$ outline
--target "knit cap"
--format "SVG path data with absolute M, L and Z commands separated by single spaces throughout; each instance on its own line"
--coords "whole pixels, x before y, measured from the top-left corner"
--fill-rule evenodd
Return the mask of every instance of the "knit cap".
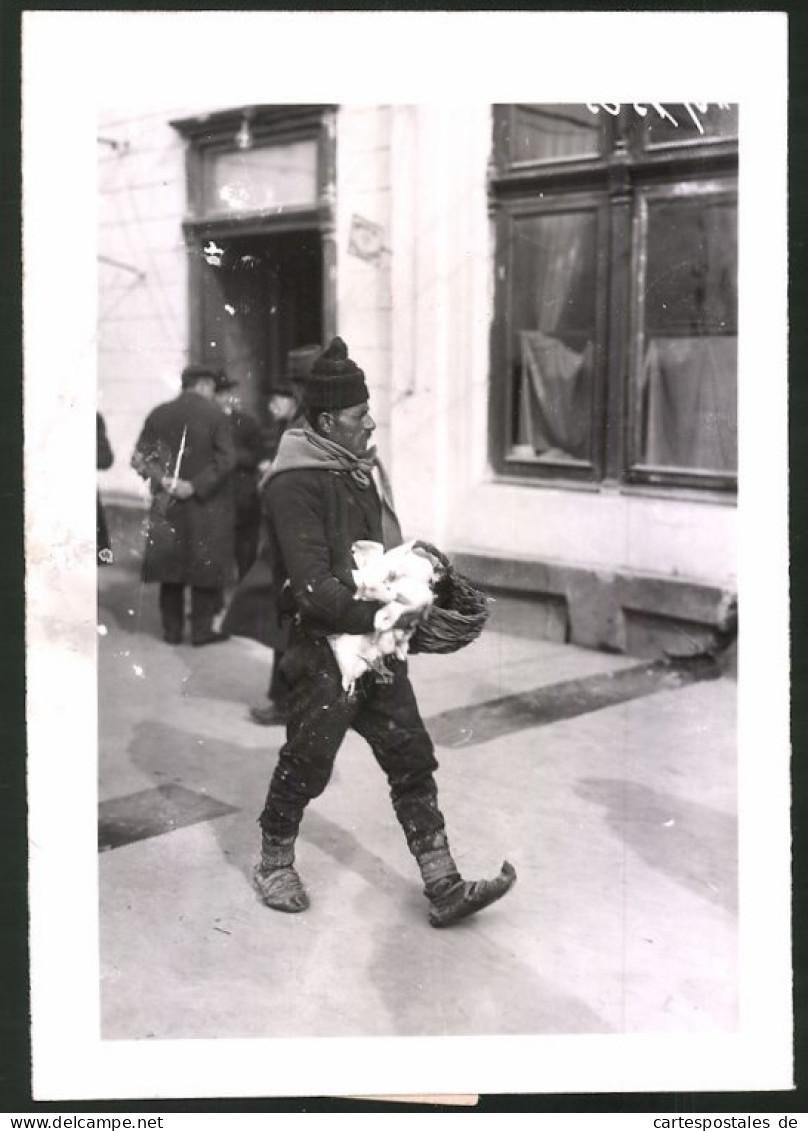
M 348 347 L 339 336 L 333 338 L 327 347 L 314 362 L 305 385 L 305 399 L 308 407 L 325 411 L 332 411 L 350 407 L 366 402 L 369 398 L 364 373 L 348 355 Z

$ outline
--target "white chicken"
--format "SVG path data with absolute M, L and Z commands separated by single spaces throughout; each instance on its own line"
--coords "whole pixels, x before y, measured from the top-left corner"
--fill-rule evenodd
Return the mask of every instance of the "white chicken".
M 349 694 L 353 692 L 357 678 L 372 668 L 383 680 L 390 678 L 390 672 L 384 665 L 384 656 L 394 655 L 401 659 L 406 657 L 410 638 L 415 626 L 395 627 L 402 613 L 424 613 L 432 603 L 435 572 L 431 559 L 414 548 L 415 543 L 411 541 L 386 552 L 380 543 L 364 540 L 353 544 L 352 551 L 357 567 L 352 573 L 356 587 L 355 599 L 383 601 L 385 606 L 376 613 L 374 631 L 363 635 L 341 634 L 328 637 L 341 673 L 343 689 Z

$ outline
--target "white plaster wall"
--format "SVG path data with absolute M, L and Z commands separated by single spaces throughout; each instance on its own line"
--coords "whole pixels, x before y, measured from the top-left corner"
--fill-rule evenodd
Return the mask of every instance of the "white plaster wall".
M 452 527 L 453 547 L 605 570 L 623 570 L 734 587 L 736 577 L 735 542 L 737 512 L 733 504 L 623 495 L 617 492 L 565 490 L 508 484 L 491 480 L 470 484 L 458 495 L 457 518 Z
M 613 570 L 618 569 L 732 586 L 735 578 L 736 507 L 725 502 L 641 496 L 606 489 L 586 490 L 497 481 L 487 458 L 489 343 L 493 303 L 493 239 L 487 211 L 486 179 L 491 147 L 491 107 L 417 107 L 395 107 L 392 120 L 393 346 L 392 435 L 394 486 L 405 531 L 431 538 L 446 547 Z
M 455 234 L 472 187 L 453 163 L 459 153 L 464 153 L 470 119 L 448 106 L 396 106 L 393 124 L 393 360 L 393 480 L 404 531 L 447 545 L 451 498 L 457 479 L 467 478 L 472 438 L 469 427 L 470 392 L 477 377 L 471 365 L 474 310 L 468 305 L 469 287 L 478 277 L 468 264 L 475 262 L 479 249 L 458 243 Z M 479 263 L 480 278 L 485 279 L 483 263 Z M 452 369 L 460 379 L 451 380 Z
M 337 333 L 345 339 L 351 356 L 365 372 L 371 399 L 371 411 L 377 425 L 376 440 L 379 451 L 386 463 L 391 463 L 390 424 L 391 348 L 391 314 L 392 308 L 390 226 L 391 189 L 390 150 L 390 107 L 375 105 L 345 105 L 337 113 L 337 175 L 336 198 L 337 282 Z M 375 259 L 362 259 L 349 251 L 351 224 L 354 215 L 382 227 L 384 247 Z
M 179 389 L 180 375 L 187 358 L 188 326 L 186 256 L 181 227 L 186 208 L 184 147 L 181 137 L 169 126 L 169 120 L 199 112 L 201 107 L 186 107 L 142 114 L 109 111 L 98 123 L 99 136 L 125 145 L 119 151 L 99 142 L 98 237 L 97 404 L 103 414 L 115 456 L 113 468 L 99 474 L 99 484 L 105 496 L 141 497 L 142 482 L 129 467 L 130 455 L 146 414 L 157 404 L 174 396 Z M 108 264 L 104 259 L 113 259 L 127 267 Z M 142 280 L 126 266 L 143 273 Z

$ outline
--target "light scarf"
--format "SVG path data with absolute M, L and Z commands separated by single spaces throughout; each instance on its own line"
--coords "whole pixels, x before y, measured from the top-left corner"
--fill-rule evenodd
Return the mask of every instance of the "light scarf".
M 307 428 L 293 428 L 286 430 L 281 439 L 277 454 L 268 478 L 272 479 L 285 471 L 301 469 L 337 470 L 347 473 L 361 490 L 375 488 L 373 472 L 377 470 L 381 488 L 380 494 L 383 542 L 386 551 L 401 544 L 403 540 L 395 509 L 389 477 L 375 450 L 371 449 L 364 457 L 356 456 L 343 447 Z

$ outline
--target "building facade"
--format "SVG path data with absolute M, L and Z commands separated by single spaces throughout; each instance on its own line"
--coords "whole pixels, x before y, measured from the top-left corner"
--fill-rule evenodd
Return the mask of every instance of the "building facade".
M 261 416 L 289 349 L 341 334 L 368 377 L 380 451 L 390 468 L 403 528 L 445 548 L 466 571 L 499 598 L 496 615 L 549 638 L 641 655 L 699 651 L 724 629 L 734 604 L 737 465 L 737 111 L 731 106 L 415 105 L 188 107 L 138 117 L 110 112 L 99 125 L 100 175 L 98 397 L 118 459 L 100 481 L 124 554 L 136 558 L 143 489 L 127 463 L 143 418 L 153 405 L 174 395 L 188 360 L 217 362 L 238 379 L 245 403 Z

